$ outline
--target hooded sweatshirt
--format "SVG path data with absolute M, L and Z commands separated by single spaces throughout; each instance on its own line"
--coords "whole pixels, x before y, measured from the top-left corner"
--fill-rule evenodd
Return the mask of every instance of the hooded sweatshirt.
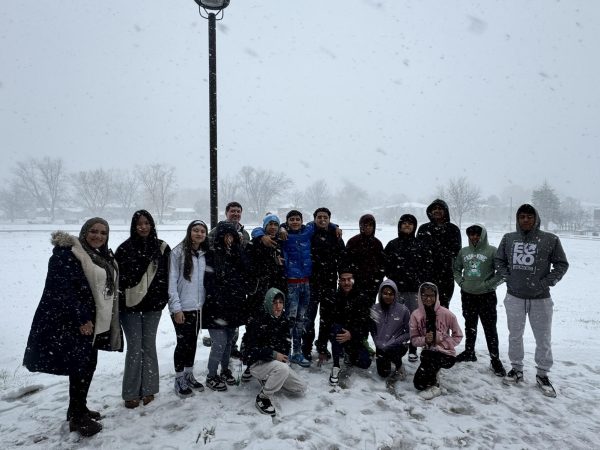
M 540 219 L 537 211 L 532 206 L 535 216 L 535 224 L 532 230 L 528 232 L 523 231 L 519 226 L 517 213 L 516 232 L 508 233 L 504 235 L 498 248 L 495 260 L 498 272 L 507 283 L 507 292 L 516 297 L 526 299 L 541 299 L 550 297 L 550 288 L 560 281 L 568 269 L 569 265 L 559 238 L 554 234 L 540 230 Z
M 425 279 L 425 268 L 426 256 L 421 241 L 416 238 L 417 222 L 416 218 L 409 214 L 404 214 L 398 222 L 398 237 L 388 242 L 384 250 L 385 258 L 385 275 L 396 283 L 399 292 L 416 292 L 422 280 Z M 401 232 L 401 223 L 407 221 L 413 223 L 414 227 L 411 234 L 406 234 Z
M 454 279 L 464 292 L 471 294 L 482 294 L 494 291 L 498 285 L 503 282 L 502 277 L 496 273 L 495 262 L 496 247 L 489 245 L 487 236 L 487 232 L 484 226 L 480 224 L 473 224 L 481 228 L 481 235 L 478 243 L 475 247 L 469 240 L 469 245 L 461 249 L 458 254 L 454 264 Z
M 400 347 L 408 342 L 409 338 L 409 327 L 410 313 L 407 307 L 398 302 L 398 290 L 394 282 L 390 280 L 384 280 L 380 285 L 377 303 L 371 307 L 370 315 L 372 322 L 371 332 L 376 349 L 387 350 Z M 383 303 L 381 296 L 381 292 L 385 286 L 393 289 L 395 297 L 395 301 L 389 306 Z
M 375 284 L 374 289 L 380 284 L 384 277 L 385 271 L 385 258 L 381 241 L 375 237 L 376 223 L 374 216 L 370 214 L 364 214 L 359 221 L 359 225 L 361 229 L 360 233 L 349 240 L 346 246 L 346 255 L 345 264 L 353 274 L 357 283 L 362 283 Z M 373 233 L 367 236 L 362 230 L 363 225 L 369 222 L 373 223 Z
M 434 285 L 436 293 L 436 301 L 433 307 L 433 311 L 435 314 L 435 320 L 434 343 L 427 345 L 425 342 L 425 336 L 428 331 L 427 314 L 424 306 L 422 302 L 421 293 L 423 286 L 432 285 L 431 283 L 423 283 L 420 287 L 418 293 L 418 308 L 412 313 L 409 324 L 411 343 L 416 347 L 425 347 L 430 350 L 437 351 L 452 356 L 456 355 L 455 347 L 460 343 L 463 337 L 463 333 L 457 321 L 456 317 L 451 311 L 440 305 L 438 288 Z
M 420 226 L 418 231 L 417 236 L 422 241 L 425 246 L 425 250 L 429 253 L 428 271 L 431 275 L 431 278 L 442 279 L 446 276 L 452 276 L 454 260 L 461 248 L 461 236 L 459 228 L 454 224 L 450 222 L 450 216 L 447 203 L 440 199 L 436 199 L 428 206 L 426 211 L 430 222 Z M 432 210 L 436 205 L 441 206 L 444 211 L 444 221 L 440 224 L 434 221 L 432 214 Z
M 270 288 L 265 295 L 264 300 L 262 313 L 254 320 L 249 323 L 246 329 L 244 356 L 244 362 L 249 366 L 260 361 L 266 362 L 274 359 L 277 352 L 287 355 L 290 353 L 291 346 L 290 325 L 283 312 L 280 317 L 275 317 L 272 312 L 273 299 L 279 294 L 285 297 L 281 291 L 275 288 Z

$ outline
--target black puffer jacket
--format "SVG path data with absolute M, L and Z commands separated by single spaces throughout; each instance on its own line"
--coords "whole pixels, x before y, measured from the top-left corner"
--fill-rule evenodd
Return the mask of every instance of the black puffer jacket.
M 337 237 L 336 229 L 322 229 L 315 226 L 315 232 L 311 239 L 312 274 L 311 281 L 321 284 L 332 283 L 335 287 L 339 268 L 345 255 L 345 245 L 342 239 Z

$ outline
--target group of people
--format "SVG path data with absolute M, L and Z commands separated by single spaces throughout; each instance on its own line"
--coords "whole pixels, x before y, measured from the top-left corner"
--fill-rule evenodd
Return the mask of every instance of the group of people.
M 556 395 L 547 375 L 552 365 L 551 339 L 552 301 L 549 291 L 567 271 L 568 263 L 558 236 L 540 230 L 539 214 L 531 205 L 522 205 L 517 212 L 517 231 L 505 235 L 497 249 L 488 243 L 485 227 L 476 223 L 465 230 L 470 244 L 462 249 L 459 227 L 451 223 L 446 202 L 436 199 L 427 209 L 428 222 L 417 229 L 417 219 L 408 213 L 400 217 L 397 237 L 384 246 L 375 236 L 376 220 L 370 213 L 359 218 L 359 233 L 344 244 L 339 227 L 332 223 L 329 208 L 318 208 L 305 225 L 301 211 L 291 210 L 282 224 L 277 214 L 266 213 L 262 225 L 248 233 L 241 224 L 242 206 L 235 201 L 226 205 L 226 218 L 211 231 L 201 219 L 190 222 L 183 241 L 172 249 L 158 237 L 152 214 L 142 209 L 132 216 L 130 236 L 114 253 L 108 248 L 109 224 L 102 218 L 93 218 L 84 223 L 78 238 L 60 231 L 52 234 L 54 248 L 41 301 L 35 313 L 23 362 L 29 370 L 69 376 L 69 429 L 88 437 L 102 430 L 102 414 L 87 407 L 87 395 L 96 365 L 98 350 L 123 351 L 123 332 L 127 343 L 122 389 L 125 408 L 133 408 L 152 402 L 160 387 L 155 338 L 162 311 L 167 304 L 176 335 L 174 358 L 174 390 L 179 397 L 187 397 L 207 387 L 222 392 L 238 382 L 230 368 L 230 357 L 239 355 L 247 366 L 241 380 L 259 379 L 261 386 L 255 405 L 261 413 L 275 415 L 272 396 L 281 389 L 298 394 L 306 391 L 306 383 L 292 368 L 332 362 L 328 383 L 335 387 L 340 381 L 341 363 L 367 369 L 374 358 L 378 374 L 390 383 L 405 378 L 402 357 L 419 363 L 412 382 L 425 400 L 441 394 L 438 372 L 459 362 L 476 361 L 475 344 L 478 322 L 482 321 L 493 371 L 509 384 L 523 382 L 523 334 L 527 315 L 536 340 L 537 384 L 547 396 Z M 512 368 L 507 374 L 499 358 L 495 289 L 502 281 L 507 283 L 506 309 L 509 332 L 509 357 Z M 197 341 L 202 329 L 207 329 L 211 340 L 205 384 L 193 375 Z M 466 335 L 465 351 L 455 354 L 464 334 L 449 307 L 456 281 L 460 288 Z M 246 327 L 237 351 L 239 326 Z M 370 334 L 375 348 L 367 343 Z

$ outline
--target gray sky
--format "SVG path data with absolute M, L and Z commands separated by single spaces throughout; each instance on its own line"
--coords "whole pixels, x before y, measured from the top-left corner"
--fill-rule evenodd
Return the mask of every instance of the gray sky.
M 302 188 L 319 178 L 327 178 L 335 188 L 344 177 L 371 191 L 401 192 L 412 198 L 434 195 L 436 186 L 463 175 L 489 195 L 511 185 L 533 188 L 547 178 L 561 198 L 568 195 L 600 203 L 598 172 L 600 165 L 600 61 L 597 47 L 600 40 L 600 1 L 469 1 L 333 0 L 327 1 L 233 0 L 218 27 L 219 174 L 234 175 L 244 164 L 284 171 Z M 4 163 L 0 171 L 0 179 L 8 177 L 8 168 L 26 156 L 63 156 L 72 170 L 163 162 L 176 166 L 180 187 L 208 187 L 208 76 L 207 25 L 193 0 L 41 0 L 1 0 L 0 5 L 0 138 Z

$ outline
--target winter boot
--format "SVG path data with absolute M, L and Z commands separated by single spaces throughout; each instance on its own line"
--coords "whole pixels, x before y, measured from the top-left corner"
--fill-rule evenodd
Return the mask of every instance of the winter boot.
M 70 419 L 69 424 L 69 428 L 70 432 L 76 431 L 80 433 L 84 437 L 88 437 L 92 436 L 96 434 L 102 430 L 102 425 L 95 421 L 85 414 L 75 415 Z
M 502 363 L 499 358 L 492 358 L 491 360 L 490 367 L 496 376 L 501 377 L 505 377 L 506 375 L 506 371 L 503 366 Z

